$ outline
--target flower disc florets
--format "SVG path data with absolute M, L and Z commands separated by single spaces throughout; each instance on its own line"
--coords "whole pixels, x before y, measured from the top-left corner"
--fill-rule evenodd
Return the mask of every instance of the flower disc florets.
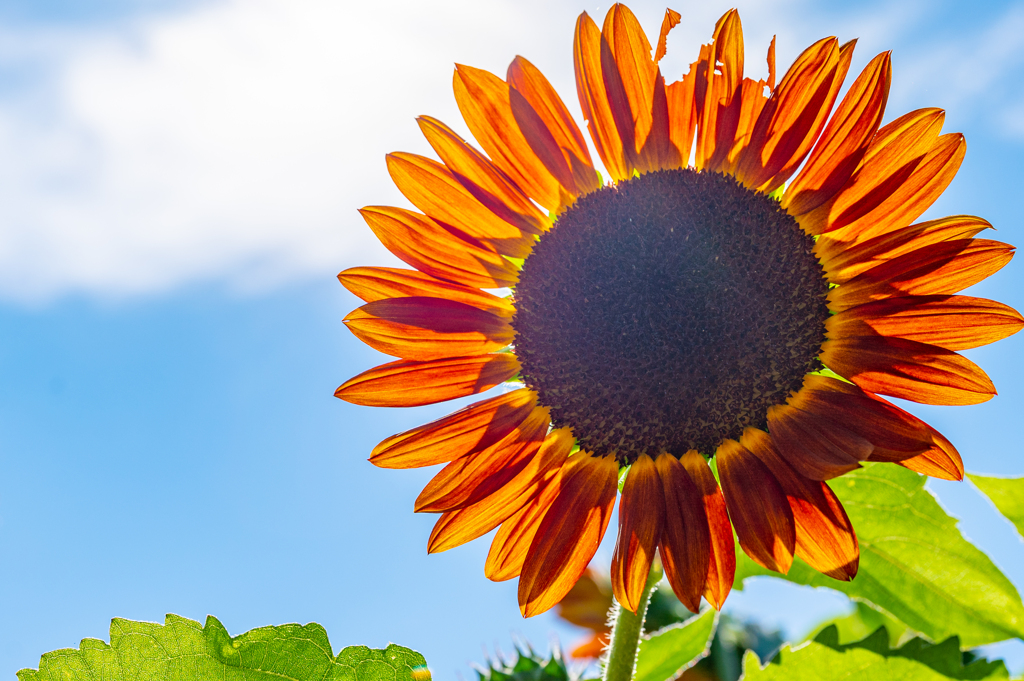
M 581 197 L 539 241 L 525 263 L 516 289 L 515 344 L 525 382 L 549 408 L 555 426 L 571 426 L 582 448 L 598 454 L 615 454 L 623 463 L 665 451 L 680 455 L 693 448 L 710 456 L 724 438 L 738 439 L 746 426 L 764 427 L 768 406 L 784 403 L 789 393 L 800 389 L 805 373 L 822 368 L 818 359 L 825 334 L 828 284 L 813 250 L 814 242 L 771 196 L 745 188 L 728 175 L 682 169 L 649 173 Z

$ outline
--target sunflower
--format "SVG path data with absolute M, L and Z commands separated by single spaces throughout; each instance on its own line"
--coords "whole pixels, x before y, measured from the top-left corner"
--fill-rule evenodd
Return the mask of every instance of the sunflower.
M 730 591 L 735 567 L 734 532 L 743 551 L 762 566 L 785 574 L 796 556 L 835 580 L 851 580 L 860 558 L 854 527 L 826 481 L 870 462 L 890 462 L 940 479 L 963 479 L 963 460 L 942 434 L 879 395 L 939 406 L 983 403 L 996 393 L 986 373 L 956 351 L 990 343 L 1020 330 L 1024 317 L 1001 303 L 955 294 L 1000 269 L 1012 258 L 1013 247 L 975 236 L 991 226 L 982 218 L 960 215 L 915 223 L 952 180 L 966 152 L 962 134 L 941 134 L 943 110 L 921 108 L 882 125 L 891 73 L 889 52 L 874 57 L 839 99 L 855 45 L 825 38 L 806 49 L 776 85 L 774 38 L 767 52 L 767 80 L 745 78 L 741 22 L 735 9 L 725 14 L 683 78 L 667 85 L 658 66 L 679 13 L 667 10 L 655 51 L 631 10 L 615 4 L 600 27 L 584 12 L 576 24 L 573 48 L 577 92 L 591 140 L 610 179 L 601 176 L 579 128 L 546 77 L 522 56 L 511 62 L 505 78 L 459 64 L 453 77 L 456 102 L 481 151 L 435 118 L 421 117 L 418 125 L 441 161 L 403 152 L 387 155 L 388 172 L 416 209 L 370 206 L 360 212 L 384 246 L 414 269 L 356 266 L 338 277 L 364 304 L 345 318 L 349 330 L 371 347 L 398 358 L 346 381 L 335 394 L 352 404 L 406 408 L 466 397 L 504 384 L 505 390 L 438 420 L 386 439 L 375 448 L 369 461 L 386 469 L 444 465 L 415 501 L 415 511 L 439 513 L 427 550 L 444 551 L 496 530 L 484 570 L 492 581 L 517 577 L 522 615 L 543 613 L 564 597 L 591 561 L 609 522 L 624 471 L 611 576 L 616 599 L 635 613 L 656 551 L 678 599 L 696 612 L 702 596 L 719 609 Z

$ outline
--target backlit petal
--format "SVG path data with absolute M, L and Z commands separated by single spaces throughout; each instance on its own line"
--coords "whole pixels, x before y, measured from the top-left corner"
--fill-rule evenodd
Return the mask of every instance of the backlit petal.
M 566 460 L 574 441 L 571 429 L 565 428 L 550 432 L 537 453 L 515 477 L 496 491 L 475 504 L 460 509 L 444 512 L 436 524 L 428 541 L 428 553 L 441 552 L 468 542 L 489 532 L 513 515 L 540 493 L 546 484 Z
M 847 71 L 852 53 L 852 45 L 841 49 L 834 37 L 819 41 L 804 51 L 789 69 L 761 112 L 754 127 L 750 142 L 739 161 L 736 173 L 737 179 L 749 187 L 769 192 L 780 186 L 793 173 L 810 150 L 826 122 Z
M 827 338 L 880 335 L 897 337 L 926 343 L 950 350 L 960 350 L 977 347 L 998 341 L 1015 333 L 1024 327 L 1024 317 L 1012 307 L 993 301 L 965 296 L 900 296 L 876 301 L 848 309 L 833 316 L 826 322 Z
M 768 434 L 758 429 L 748 427 L 744 431 L 740 443 L 768 467 L 783 489 L 792 512 L 795 526 L 795 553 L 816 570 L 838 580 L 849 581 L 857 574 L 859 560 L 859 546 L 853 527 L 843 507 L 826 483 L 807 479 L 790 466 L 783 454 L 776 450 Z
M 609 522 L 616 495 L 618 465 L 613 457 L 593 457 L 582 452 L 569 459 L 558 496 L 548 510 L 535 535 L 522 569 L 518 590 L 521 612 L 527 618 L 546 611 L 559 602 L 578 580 L 597 550 Z
M 871 443 L 856 433 L 827 417 L 819 415 L 788 405 L 774 405 L 768 409 L 768 430 L 776 447 L 789 462 L 805 477 L 815 480 L 825 480 L 833 478 L 860 467 L 860 462 L 867 460 L 873 448 Z
M 765 568 L 786 574 L 791 566 L 795 544 L 795 532 L 793 515 L 785 495 L 779 483 L 766 466 L 744 447 L 734 440 L 725 440 L 718 448 L 716 456 L 723 492 L 740 545 L 750 558 Z
M 500 288 L 516 284 L 518 272 L 513 264 L 499 254 L 456 236 L 426 216 L 400 208 L 370 206 L 360 210 L 361 215 L 384 246 L 400 259 L 424 273 L 440 279 L 472 287 L 485 288 Z
M 464 286 L 440 280 L 419 271 L 385 267 L 352 267 L 338 274 L 339 281 L 352 293 L 366 302 L 372 302 L 389 298 L 422 296 L 436 298 L 444 298 L 478 308 L 506 318 L 511 318 L 516 310 L 511 298 L 502 298 L 476 288 Z
M 870 219 L 878 216 L 878 207 L 900 189 L 935 145 L 944 119 L 944 113 L 941 109 L 929 108 L 914 111 L 898 118 L 880 129 L 873 138 L 852 177 L 833 198 L 812 211 L 797 216 L 798 222 L 810 234 L 819 234 L 848 226 L 862 219 Z
M 510 87 L 510 103 L 513 116 L 526 141 L 545 167 L 572 197 L 596 190 L 601 184 L 590 156 L 585 139 L 561 98 L 540 71 L 523 57 L 517 56 L 508 68 L 507 77 Z
M 554 210 L 560 203 L 559 183 L 534 152 L 519 126 L 510 101 L 510 89 L 507 83 L 489 72 L 460 64 L 456 68 L 453 80 L 453 87 L 457 104 L 471 133 L 493 162 L 527 194 L 549 210 Z
M 665 516 L 659 548 L 666 577 L 675 594 L 688 609 L 694 613 L 699 612 L 701 597 L 705 589 L 712 558 L 711 539 L 702 493 L 679 460 L 671 454 L 663 453 L 656 459 L 657 470 L 664 493 Z
M 730 592 L 734 579 L 736 563 L 733 530 L 728 516 L 726 502 L 715 478 L 706 460 L 694 450 L 690 450 L 680 460 L 687 473 L 701 492 L 711 540 L 711 551 L 704 596 L 713 607 L 720 610 Z
M 828 340 L 823 344 L 822 361 L 829 368 L 869 391 L 922 403 L 940 405 L 958 405 L 977 404 L 991 399 L 996 393 L 991 380 L 976 364 L 954 352 L 916 341 L 883 337 L 856 337 Z
M 532 500 L 502 523 L 493 540 L 485 563 L 484 576 L 493 581 L 505 581 L 519 576 L 533 540 L 544 517 L 561 490 L 562 480 L 567 467 L 563 466 L 557 470 L 554 476 L 546 482 L 539 494 Z
M 474 355 L 496 351 L 510 344 L 514 337 L 514 332 L 508 320 L 467 304 L 440 298 L 421 297 L 385 298 L 368 303 L 354 310 L 343 320 L 349 330 L 366 344 L 384 353 L 405 359 L 427 360 Z
M 549 410 L 545 407 L 537 406 L 530 415 L 507 436 L 495 444 L 452 461 L 436 474 L 417 497 L 414 508 L 415 512 L 440 512 L 467 507 L 493 494 L 527 468 L 544 441 L 550 423 Z
M 830 282 L 841 284 L 878 265 L 921 248 L 944 241 L 970 239 L 985 229 L 991 228 L 990 223 L 978 217 L 962 215 L 957 215 L 912 225 L 864 240 L 863 235 L 855 231 L 838 230 L 821 235 L 815 245 L 815 252 L 825 268 Z
M 716 25 L 707 60 L 699 64 L 704 70 L 703 80 L 698 73 L 696 88 L 696 99 L 701 105 L 699 124 L 696 137 L 695 166 L 699 169 L 719 170 L 727 161 L 728 155 L 734 144 L 741 111 L 741 99 L 744 63 L 744 49 L 741 24 L 738 12 L 733 8 L 720 18 Z
M 632 120 L 626 128 L 624 118 L 630 115 L 617 68 L 613 68 L 604 73 L 606 63 L 614 64 L 611 48 L 594 21 L 584 11 L 577 21 L 574 38 L 574 64 L 578 99 L 592 139 L 600 157 L 613 180 L 620 181 L 631 178 L 634 168 L 632 160 L 634 153 L 633 127 Z M 613 111 L 613 106 L 619 110 L 618 121 Z M 611 89 L 605 84 L 610 81 Z
M 634 461 L 625 480 L 619 508 L 619 529 L 611 566 L 611 576 L 613 591 L 619 603 L 634 613 L 638 611 L 642 594 L 658 544 L 661 539 L 663 521 L 666 511 L 666 505 L 659 474 L 654 461 L 645 453 Z
M 872 301 L 894 296 L 917 295 L 940 295 L 956 293 L 990 276 L 1008 263 L 1014 255 L 1014 247 L 1004 243 L 983 239 L 957 239 L 929 245 L 888 261 L 868 270 L 830 291 L 829 298 L 830 308 L 837 312 Z
M 503 220 L 518 227 L 525 232 L 537 234 L 550 228 L 550 222 L 546 215 L 526 196 L 520 188 L 479 151 L 474 148 L 447 126 L 438 120 L 428 116 L 421 116 L 417 120 L 424 135 L 432 147 L 455 178 L 476 199 Z
M 883 117 L 891 80 L 891 57 L 888 51 L 875 57 L 865 68 L 855 81 L 826 127 L 803 168 L 786 189 L 781 201 L 782 207 L 793 215 L 806 213 L 828 201 L 849 180 L 863 157 L 872 138 L 878 129 Z
M 473 196 L 444 165 L 428 158 L 403 152 L 397 152 L 386 155 L 388 170 L 397 187 L 413 205 L 435 220 L 482 241 L 504 255 L 523 257 L 528 254 L 535 240 L 533 234 L 503 219 Z
M 442 418 L 386 439 L 375 447 L 369 460 L 376 466 L 384 468 L 409 468 L 429 466 L 451 461 L 470 453 L 482 450 L 501 440 L 521 424 L 536 406 L 537 395 L 524 387 L 471 405 Z
M 503 382 L 515 375 L 521 369 L 518 360 L 513 353 L 495 353 L 495 354 L 427 361 L 400 360 L 373 368 L 350 379 L 337 389 L 334 396 L 354 404 L 383 407 L 406 407 L 426 405 L 479 393 Z

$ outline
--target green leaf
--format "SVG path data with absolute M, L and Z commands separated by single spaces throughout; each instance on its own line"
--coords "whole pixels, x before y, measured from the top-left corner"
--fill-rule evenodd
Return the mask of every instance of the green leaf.
M 863 602 L 855 602 L 855 608 L 852 613 L 826 621 L 815 627 L 811 634 L 806 637 L 807 641 L 812 639 L 829 626 L 836 626 L 840 641 L 857 641 L 883 628 L 887 631 L 890 644 L 894 646 L 907 635 L 909 630 L 906 625 L 887 614 Z
M 255 629 L 233 638 L 215 617 L 207 617 L 206 625 L 168 613 L 164 624 L 115 619 L 110 624 L 110 645 L 95 639 L 84 639 L 78 649 L 65 649 L 43 654 L 38 670 L 24 669 L 18 672 L 19 681 L 131 680 L 136 681 L 194 681 L 198 679 L 290 681 L 429 681 L 430 675 L 423 656 L 409 649 L 392 644 L 382 651 L 360 646 L 346 647 L 335 658 L 325 630 L 318 624 L 293 624 Z
M 815 640 L 794 649 L 789 646 L 783 647 L 772 661 L 763 670 L 755 654 L 748 652 L 744 660 L 744 681 L 817 681 L 823 678 L 840 679 L 847 681 L 875 681 L 879 679 L 898 679 L 902 681 L 987 680 L 1008 679 L 1009 675 L 1002 661 L 977 660 L 964 667 L 960 643 L 956 636 L 937 644 L 931 644 L 919 638 L 913 639 L 900 648 L 893 650 L 889 648 L 888 635 L 882 628 L 861 641 L 846 645 L 838 644 L 838 630 L 833 626 L 822 631 Z
M 690 619 L 685 623 L 671 625 L 641 640 L 638 653 L 636 674 L 633 681 L 666 681 L 673 678 L 708 654 L 711 640 L 718 622 L 718 613 L 711 608 L 703 613 Z
M 830 485 L 846 509 L 860 540 L 860 569 L 853 582 L 842 582 L 824 576 L 797 559 L 786 577 L 763 569 L 737 550 L 737 589 L 744 579 L 757 575 L 776 576 L 798 584 L 831 588 L 880 607 L 914 630 L 938 641 L 958 634 L 968 648 L 1017 637 L 1024 637 L 1024 605 L 1017 590 L 987 556 L 965 540 L 957 528 L 957 522 L 943 511 L 933 496 L 924 489 L 925 477 L 893 464 L 874 464 L 831 481 Z
M 1016 528 L 1019 534 L 1024 538 L 1024 478 L 1008 478 L 986 477 L 968 474 L 969 479 L 990 499 L 1000 513 L 1006 517 Z

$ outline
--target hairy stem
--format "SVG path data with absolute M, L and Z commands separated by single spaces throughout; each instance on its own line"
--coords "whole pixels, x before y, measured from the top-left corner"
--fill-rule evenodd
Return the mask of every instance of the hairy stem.
M 644 621 L 651 595 L 663 572 L 660 561 L 655 560 L 647 578 L 636 615 L 617 602 L 613 604 L 612 617 L 614 621 L 607 658 L 604 668 L 603 681 L 632 681 L 636 666 L 637 653 L 643 629 Z

